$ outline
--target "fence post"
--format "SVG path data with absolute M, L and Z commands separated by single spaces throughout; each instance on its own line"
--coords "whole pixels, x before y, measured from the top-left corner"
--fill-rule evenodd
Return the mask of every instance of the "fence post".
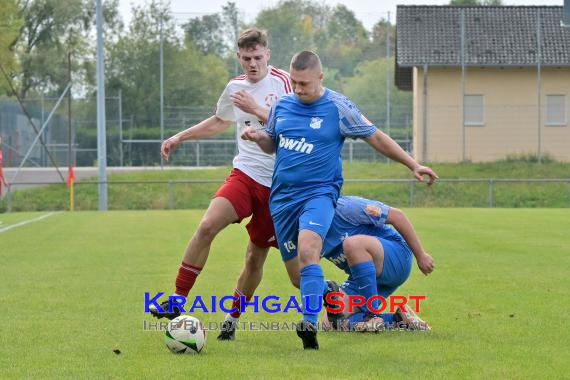
M 7 192 L 6 196 L 7 204 L 7 212 L 11 212 L 12 210 L 12 201 L 11 184 L 8 184 L 7 187 Z
M 488 183 L 489 187 L 488 192 L 488 206 L 489 208 L 493 208 L 494 206 L 494 195 L 493 193 L 494 181 L 493 179 L 489 179 Z
M 414 207 L 414 200 L 415 186 L 415 182 L 414 180 L 410 180 L 409 183 L 410 183 L 409 196 L 409 207 L 412 208 Z
M 118 96 L 118 101 L 119 123 L 119 154 L 120 158 L 119 163 L 122 168 L 124 166 L 123 147 L 123 125 L 122 104 L 122 91 L 123 90 L 119 89 Z
M 169 193 L 168 202 L 168 208 L 170 209 L 174 209 L 175 198 L 174 189 L 174 182 L 171 180 L 169 180 L 168 183 L 168 195 Z
M 349 141 L 349 162 L 352 163 L 353 161 L 353 145 L 354 141 L 350 140 L 352 141 Z
M 198 141 L 196 141 L 196 166 L 199 167 L 200 165 L 200 142 Z

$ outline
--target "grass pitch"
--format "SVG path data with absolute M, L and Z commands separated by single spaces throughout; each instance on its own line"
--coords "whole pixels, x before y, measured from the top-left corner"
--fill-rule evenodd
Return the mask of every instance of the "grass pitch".
M 0 358 L 1 378 L 164 378 L 325 378 L 563 378 L 570 370 L 567 350 L 570 334 L 566 321 L 570 311 L 568 278 L 570 265 L 570 211 L 554 209 L 408 209 L 425 246 L 436 260 L 436 272 L 425 278 L 416 267 L 398 294 L 427 294 L 420 314 L 434 326 L 432 332 L 389 332 L 373 335 L 350 333 L 319 333 L 320 351 L 304 352 L 295 332 L 239 331 L 235 342 L 217 342 L 217 332 L 209 333 L 207 351 L 199 356 L 172 355 L 163 344 L 163 332 L 143 331 L 143 320 L 153 321 L 143 312 L 144 292 L 171 292 L 182 252 L 204 211 L 129 211 L 58 213 L 43 220 L 0 232 Z M 231 295 L 242 266 L 247 237 L 243 226 L 233 225 L 222 233 L 214 243 L 210 258 L 191 295 Z M 272 250 L 266 264 L 264 278 L 257 294 L 285 297 L 299 294 L 290 284 L 277 251 Z M 262 314 L 244 313 L 242 321 L 298 321 L 301 317 L 292 313 Z M 0 214 L 0 229 L 45 214 L 41 213 Z M 341 281 L 345 276 L 328 263 L 323 264 L 327 277 Z M 205 322 L 222 322 L 224 313 L 194 314 Z

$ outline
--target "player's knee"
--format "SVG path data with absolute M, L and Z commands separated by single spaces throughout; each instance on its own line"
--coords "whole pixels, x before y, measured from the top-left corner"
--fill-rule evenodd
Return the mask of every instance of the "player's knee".
M 200 223 L 198 228 L 196 234 L 199 238 L 209 240 L 213 240 L 215 236 L 219 233 L 222 228 L 219 225 L 219 223 L 211 218 L 204 218 Z
M 316 239 L 306 239 L 299 242 L 298 253 L 301 263 L 305 265 L 314 262 L 318 262 L 320 255 L 320 251 L 322 244 L 320 240 Z
M 245 264 L 246 268 L 249 272 L 260 272 L 264 269 L 263 268 L 265 260 L 265 256 L 261 255 L 252 254 L 248 254 Z
M 345 254 L 346 255 L 348 255 L 358 252 L 358 250 L 362 249 L 363 245 L 363 243 L 359 237 L 357 236 L 353 236 L 346 238 L 343 242 L 343 250 Z

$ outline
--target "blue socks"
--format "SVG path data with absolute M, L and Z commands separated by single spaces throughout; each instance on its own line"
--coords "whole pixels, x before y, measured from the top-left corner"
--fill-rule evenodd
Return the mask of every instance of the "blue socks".
M 300 290 L 303 307 L 304 320 L 316 324 L 318 319 L 318 314 L 322 307 L 322 297 L 326 284 L 324 280 L 324 274 L 320 265 L 318 264 L 309 264 L 300 270 L 301 279 L 300 280 Z
M 368 262 L 363 262 L 350 267 L 353 279 L 356 283 L 358 287 L 358 294 L 365 297 L 366 301 L 370 298 L 378 295 L 377 290 L 376 269 L 373 261 L 366 261 Z M 379 308 L 379 300 L 375 299 L 371 304 L 372 308 L 377 309 Z M 365 309 L 372 313 L 372 311 L 365 305 L 363 305 Z

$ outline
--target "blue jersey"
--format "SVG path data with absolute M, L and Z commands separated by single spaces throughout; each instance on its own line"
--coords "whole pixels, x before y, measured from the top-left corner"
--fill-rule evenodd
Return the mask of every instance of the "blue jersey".
M 407 246 L 404 239 L 395 229 L 390 226 L 385 224 L 390 208 L 389 206 L 380 202 L 352 196 L 342 196 L 338 200 L 334 218 L 323 244 L 323 249 L 322 256 L 350 275 L 350 269 L 342 248 L 342 243 L 347 237 L 361 234 L 402 243 Z
M 343 182 L 341 152 L 345 137 L 368 137 L 376 131 L 376 127 L 365 118 L 354 104 L 347 97 L 325 88 L 324 94 L 315 102 L 308 104 L 301 102 L 295 94 L 285 95 L 270 109 L 266 132 L 274 139 L 276 146 L 276 159 L 271 189 L 270 206 L 272 214 L 280 212 L 292 203 L 298 203 L 319 195 L 332 195 L 333 201 L 337 199 Z

